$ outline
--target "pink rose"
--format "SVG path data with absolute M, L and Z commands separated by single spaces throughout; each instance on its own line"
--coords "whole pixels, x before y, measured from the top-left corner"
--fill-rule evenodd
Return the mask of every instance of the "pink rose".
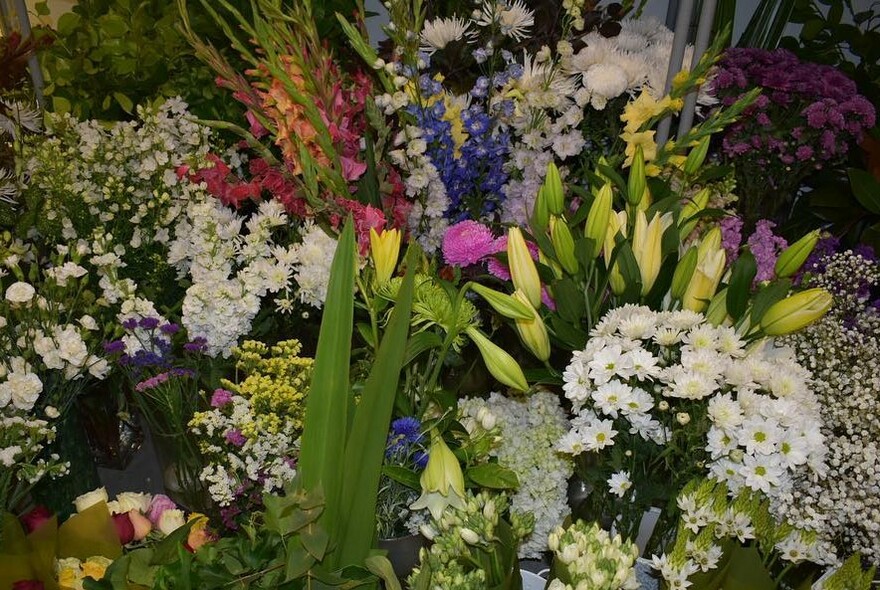
M 176 503 L 167 496 L 162 494 L 156 494 L 153 498 L 147 515 L 153 526 L 157 526 L 160 518 L 165 511 L 171 509 L 177 509 Z

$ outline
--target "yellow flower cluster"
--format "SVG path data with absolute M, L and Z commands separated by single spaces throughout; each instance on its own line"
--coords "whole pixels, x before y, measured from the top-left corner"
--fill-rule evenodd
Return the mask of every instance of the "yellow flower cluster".
M 221 382 L 223 387 L 249 400 L 255 419 L 242 434 L 249 438 L 257 437 L 260 432 L 278 433 L 285 423 L 292 422 L 296 430 L 301 430 L 305 407 L 304 399 L 309 388 L 314 359 L 298 357 L 302 347 L 298 340 L 287 340 L 270 347 L 259 341 L 247 341 L 232 351 L 237 359 L 236 369 L 247 375 L 237 383 L 227 380 Z
M 66 558 L 57 560 L 55 565 L 58 584 L 62 590 L 82 590 L 84 585 L 83 578 L 91 578 L 95 580 L 102 579 L 107 568 L 113 561 L 103 556 L 95 556 L 89 558 L 84 562 L 74 558 Z

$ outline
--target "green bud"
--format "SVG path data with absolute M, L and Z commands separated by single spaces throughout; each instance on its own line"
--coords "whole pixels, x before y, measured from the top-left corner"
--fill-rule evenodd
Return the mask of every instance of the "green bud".
M 689 175 L 694 175 L 702 165 L 707 155 L 711 136 L 706 136 L 693 148 L 691 150 L 685 162 L 684 169 L 685 174 Z
M 775 273 L 778 278 L 786 278 L 795 274 L 800 268 L 812 252 L 819 238 L 819 230 L 814 230 L 803 237 L 783 251 L 779 256 L 775 265 Z
M 553 215 L 550 219 L 550 233 L 551 239 L 556 255 L 558 261 L 565 271 L 570 274 L 575 274 L 578 270 L 578 262 L 574 253 L 574 247 L 573 236 L 564 218 Z
M 675 300 L 680 300 L 683 296 L 690 282 L 697 264 L 698 253 L 696 246 L 691 246 L 682 257 L 679 261 L 673 275 L 670 295 Z
M 471 326 L 464 331 L 477 346 L 486 366 L 490 373 L 501 383 L 518 390 L 525 391 L 529 388 L 522 370 L 513 357 L 493 342 L 475 327 Z
M 641 202 L 647 186 L 646 177 L 645 160 L 641 146 L 637 146 L 635 152 L 629 174 L 627 192 L 627 202 L 632 206 L 636 206 Z
M 546 203 L 548 212 L 553 215 L 561 215 L 564 209 L 564 191 L 560 173 L 554 162 L 550 162 L 547 167 L 547 171 L 544 183 Z
M 517 320 L 532 320 L 535 316 L 530 306 L 525 305 L 515 298 L 511 296 L 476 283 L 470 283 L 470 288 L 488 302 L 493 309 L 501 315 L 507 318 Z
M 549 220 L 549 211 L 547 205 L 545 185 L 542 185 L 539 190 L 534 203 L 533 212 L 531 220 L 531 227 L 537 232 L 544 231 L 547 227 Z
M 692 198 L 683 205 L 679 219 L 680 231 L 680 237 L 683 240 L 692 232 L 699 219 L 690 219 L 695 215 L 707 207 L 711 191 L 707 188 L 703 188 Z
M 596 196 L 588 214 L 585 227 L 585 237 L 592 241 L 588 258 L 592 259 L 598 256 L 602 249 L 608 229 L 612 210 L 612 200 L 613 196 L 612 187 L 610 182 L 606 182 Z
M 728 315 L 726 306 L 727 288 L 725 288 L 715 294 L 716 295 L 711 299 L 705 314 L 708 322 L 713 325 L 719 326 L 724 322 Z

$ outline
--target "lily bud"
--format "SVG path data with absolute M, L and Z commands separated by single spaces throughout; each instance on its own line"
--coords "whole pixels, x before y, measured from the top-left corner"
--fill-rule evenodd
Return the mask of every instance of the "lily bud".
M 695 174 L 703 164 L 707 155 L 711 136 L 706 136 L 690 151 L 684 165 L 684 171 L 688 176 Z
M 701 259 L 698 252 L 698 262 L 690 282 L 682 298 L 683 308 L 698 312 L 704 312 L 715 293 L 725 270 L 726 254 L 724 250 L 719 247 L 719 249 L 708 252 Z
M 642 281 L 642 295 L 646 295 L 651 289 L 659 273 L 661 264 L 661 251 L 662 237 L 665 230 L 671 222 L 670 218 L 656 213 L 649 224 L 643 211 L 636 211 L 635 216 L 635 226 L 632 246 L 633 252 L 639 267 Z
M 627 228 L 627 215 L 625 211 L 613 213 L 609 216 L 609 222 L 604 242 L 603 251 L 604 260 L 609 273 L 609 283 L 614 294 L 619 296 L 625 291 L 626 285 L 625 281 L 619 269 L 619 265 L 616 261 L 611 268 L 611 258 L 616 245 L 616 235 L 619 233 L 626 234 Z
M 725 288 L 715 294 L 715 295 L 710 302 L 705 314 L 708 322 L 713 325 L 720 326 L 724 323 L 728 316 L 727 311 L 727 288 Z
M 464 477 L 458 460 L 446 444 L 442 437 L 436 430 L 432 430 L 428 461 L 427 465 L 420 478 L 422 494 L 409 508 L 415 509 L 428 508 L 435 520 L 439 520 L 448 505 L 462 510 L 465 506 Z
M 611 183 L 605 183 L 595 197 L 587 217 L 585 228 L 585 237 L 592 241 L 590 245 L 591 249 L 588 255 L 589 260 L 597 257 L 601 251 L 607 236 L 612 210 L 613 193 Z
M 683 296 L 696 268 L 698 259 L 696 246 L 691 246 L 682 257 L 679 261 L 673 275 L 670 294 L 673 300 L 680 300 Z
M 466 333 L 477 346 L 489 372 L 501 383 L 521 391 L 526 391 L 528 387 L 527 382 L 521 368 L 511 355 L 493 343 L 475 327 L 471 326 L 466 329 Z
M 630 205 L 634 206 L 638 205 L 641 201 L 647 186 L 646 181 L 645 160 L 643 151 L 641 146 L 636 146 L 634 155 L 629 174 L 627 194 L 627 201 Z
M 819 238 L 819 230 L 814 230 L 803 237 L 783 251 L 779 256 L 775 265 L 775 273 L 778 278 L 785 278 L 791 276 L 797 272 L 812 252 Z
M 508 232 L 508 240 L 507 247 L 508 261 L 511 277 L 515 288 L 523 291 L 534 308 L 539 308 L 541 304 L 541 284 L 537 269 L 520 230 L 518 227 L 511 227 Z
M 511 319 L 524 320 L 534 319 L 535 314 L 531 305 L 525 305 L 513 297 L 476 283 L 471 283 L 470 288 L 486 300 L 494 310 L 504 317 Z
M 515 320 L 515 326 L 521 340 L 528 350 L 539 360 L 543 362 L 549 359 L 550 355 L 550 343 L 548 333 L 545 325 L 539 314 L 532 307 L 525 296 L 521 291 L 518 290 L 513 293 L 513 297 L 519 302 L 528 306 L 535 316 L 530 320 Z
M 772 305 L 761 318 L 760 324 L 765 334 L 769 336 L 778 336 L 792 333 L 802 329 L 822 317 L 830 308 L 833 303 L 833 296 L 823 288 L 813 288 L 792 295 Z
M 721 248 L 722 238 L 721 230 L 717 227 L 714 227 L 703 236 L 698 248 L 698 259 L 702 260 L 708 253 L 716 251 Z
M 549 223 L 551 240 L 556 254 L 557 259 L 566 272 L 570 274 L 575 274 L 578 270 L 578 262 L 574 253 L 574 246 L 573 237 L 567 224 L 564 218 L 552 215 Z
M 381 234 L 377 233 L 375 229 L 371 227 L 370 232 L 371 255 L 376 271 L 376 284 L 382 284 L 388 281 L 396 268 L 398 260 L 401 238 L 401 232 L 397 229 L 383 230 Z
M 551 162 L 548 165 L 544 183 L 545 195 L 548 213 L 552 215 L 561 215 L 564 209 L 564 189 L 559 171 L 555 163 Z
M 699 191 L 694 197 L 686 202 L 682 208 L 680 218 L 680 237 L 683 240 L 692 232 L 699 219 L 690 219 L 695 215 L 704 209 L 708 204 L 710 196 L 710 191 L 707 187 Z
M 544 231 L 547 227 L 549 220 L 549 211 L 547 205 L 545 194 L 546 191 L 545 186 L 542 185 L 539 190 L 533 208 L 533 214 L 531 220 L 531 226 L 536 231 Z

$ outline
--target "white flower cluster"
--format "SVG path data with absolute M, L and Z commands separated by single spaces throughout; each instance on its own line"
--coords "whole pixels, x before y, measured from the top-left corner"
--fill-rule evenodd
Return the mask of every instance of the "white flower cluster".
M 617 36 L 607 38 L 598 32 L 592 32 L 582 37 L 585 47 L 575 54 L 568 65 L 571 74 L 579 76 L 580 86 L 577 92 L 583 94 L 593 108 L 600 110 L 604 109 L 608 101 L 628 93 L 633 94 L 645 88 L 656 100 L 665 95 L 665 86 L 672 46 L 673 33 L 657 20 L 650 18 L 620 20 L 621 30 Z M 690 70 L 693 55 L 693 47 L 687 46 L 683 66 Z M 712 103 L 712 98 L 703 91 L 699 96 L 702 104 Z
M 55 439 L 55 428 L 46 420 L 18 413 L 10 416 L 10 408 L 0 408 L 0 469 L 6 474 L 11 474 L 11 478 L 2 485 L 6 485 L 9 481 L 29 484 L 33 485 L 45 477 L 57 478 L 68 472 L 69 464 L 60 462 L 59 456 L 53 453 L 47 458 L 41 456 L 45 447 Z M 46 407 L 46 417 L 53 419 L 58 417 L 57 409 Z M 9 491 L 0 488 L 0 493 Z
M 187 290 L 182 306 L 182 321 L 190 338 L 203 337 L 207 342 L 206 354 L 228 357 L 239 338 L 250 331 L 252 320 L 259 311 L 261 299 L 269 293 L 277 293 L 289 289 L 295 258 L 291 248 L 277 245 L 273 233 L 288 224 L 288 217 L 282 205 L 276 200 L 262 202 L 257 212 L 248 219 L 225 207 L 213 198 L 202 202 L 191 202 L 176 226 L 168 254 L 168 262 L 177 269 L 180 277 L 188 276 L 192 283 Z
M 548 590 L 633 590 L 640 587 L 635 570 L 635 562 L 639 555 L 638 547 L 633 543 L 623 540 L 619 534 L 613 537 L 594 523 L 588 527 L 584 521 L 578 521 L 566 528 L 558 527 L 549 534 L 548 543 L 550 550 L 554 552 L 555 565 L 554 570 L 556 577 L 547 585 Z
M 723 545 L 732 542 L 741 544 L 754 543 L 764 556 L 772 553 L 791 565 L 806 561 L 822 565 L 830 565 L 836 561 L 829 544 L 819 539 L 815 533 L 796 528 L 787 522 L 774 521 L 760 495 L 745 489 L 731 498 L 726 484 L 707 480 L 696 480 L 687 485 L 678 497 L 677 503 L 681 513 L 676 541 L 666 554 L 652 556 L 653 567 L 659 571 L 670 590 L 684 589 L 691 585 L 689 578 L 698 573 L 704 573 L 720 567 L 724 554 Z
M 242 432 L 254 431 L 256 411 L 248 399 L 239 395 L 232 395 L 230 401 L 222 407 L 197 413 L 190 425 L 191 432 L 198 437 L 203 455 L 212 459 L 202 472 L 200 478 L 208 484 L 208 490 L 213 500 L 221 507 L 229 506 L 239 498 L 243 490 L 249 490 L 253 485 L 267 493 L 279 490 L 296 475 L 294 458 L 297 454 L 298 442 L 298 431 L 293 421 L 282 421 L 277 430 L 261 430 L 258 436 L 245 436 Z
M 639 438 L 663 446 L 679 432 L 692 433 L 686 440 L 694 447 L 680 449 L 689 465 L 702 461 L 713 477 L 725 482 L 736 492 L 744 486 L 773 495 L 790 489 L 791 477 L 802 465 L 821 473 L 825 451 L 817 402 L 808 385 L 809 374 L 786 351 L 763 342 L 747 347 L 732 328 L 709 325 L 703 315 L 688 311 L 656 312 L 644 307 L 629 305 L 610 311 L 595 328 L 585 350 L 576 352 L 564 373 L 564 391 L 577 413 L 572 430 L 559 441 L 559 450 L 575 455 L 588 451 L 600 451 L 615 444 L 618 437 L 628 446 Z
M 536 558 L 547 549 L 547 534 L 560 525 L 569 512 L 567 501 L 567 482 L 573 472 L 573 463 L 570 458 L 556 451 L 555 444 L 570 426 L 557 396 L 547 391 L 538 391 L 526 399 L 518 400 L 494 392 L 485 400 L 478 398 L 463 399 L 458 403 L 462 415 L 476 420 L 486 408 L 494 417 L 501 436 L 500 443 L 490 454 L 498 458 L 499 464 L 515 472 L 521 485 L 511 499 L 512 509 L 517 512 L 533 514 L 535 518 L 535 532 L 520 546 L 519 555 L 523 558 Z
M 835 291 L 835 306 L 827 316 L 797 334 L 786 338 L 785 342 L 793 347 L 800 362 L 812 371 L 814 388 L 820 404 L 824 422 L 822 429 L 828 451 L 828 471 L 825 479 L 804 476 L 796 479 L 791 493 L 781 498 L 775 507 L 779 513 L 798 525 L 817 531 L 821 538 L 835 542 L 841 559 L 856 551 L 873 564 L 880 564 L 880 395 L 880 315 L 870 302 L 870 291 L 880 285 L 880 264 L 848 252 L 835 255 L 823 262 L 824 270 L 815 282 Z
M 291 248 L 290 255 L 294 263 L 294 278 L 297 284 L 299 297 L 301 301 L 318 309 L 322 308 L 327 296 L 331 265 L 335 254 L 337 241 L 326 233 L 322 228 L 310 222 L 306 222 L 302 229 L 300 243 L 296 244 Z

